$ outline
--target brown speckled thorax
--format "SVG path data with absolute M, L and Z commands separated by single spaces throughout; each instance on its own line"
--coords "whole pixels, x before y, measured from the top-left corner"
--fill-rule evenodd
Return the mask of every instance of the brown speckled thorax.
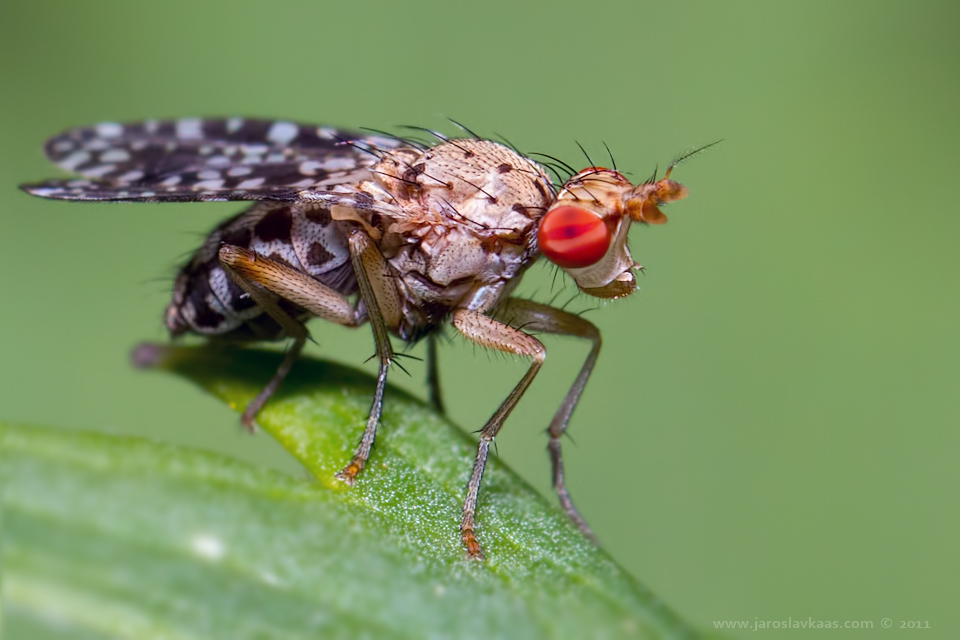
M 553 200 L 552 186 L 540 167 L 501 144 L 484 140 L 460 140 L 444 143 L 422 152 L 410 149 L 389 155 L 374 168 L 376 180 L 361 187 L 375 195 L 380 189 L 403 213 L 397 217 L 379 217 L 380 250 L 396 272 L 403 302 L 403 322 L 398 333 L 407 340 L 435 327 L 455 308 L 487 311 L 515 286 L 515 279 L 529 264 L 536 251 L 536 224 Z

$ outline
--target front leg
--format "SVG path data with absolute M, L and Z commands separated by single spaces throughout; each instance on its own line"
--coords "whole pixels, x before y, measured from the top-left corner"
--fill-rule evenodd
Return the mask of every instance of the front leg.
M 591 340 L 592 346 L 585 362 L 547 429 L 550 438 L 548 448 L 551 457 L 553 485 L 563 509 L 584 534 L 595 540 L 594 534 L 574 504 L 565 484 L 562 456 L 561 439 L 569 424 L 571 416 L 587 383 L 598 357 L 602 342 L 599 331 L 592 323 L 578 316 L 562 310 L 527 300 L 511 298 L 498 309 L 495 316 L 509 324 L 540 332 L 578 337 Z
M 473 470 L 468 486 L 462 514 L 461 529 L 462 540 L 470 557 L 482 558 L 482 551 L 475 534 L 475 516 L 479 490 L 490 446 L 505 421 L 535 377 L 546 356 L 545 347 L 536 338 L 485 315 L 476 312 L 460 309 L 453 314 L 452 325 L 467 338 L 482 346 L 531 358 L 532 362 L 528 371 L 481 430 L 481 437 Z

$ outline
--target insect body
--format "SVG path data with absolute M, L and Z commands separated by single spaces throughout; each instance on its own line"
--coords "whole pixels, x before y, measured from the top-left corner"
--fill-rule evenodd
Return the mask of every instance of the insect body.
M 303 323 L 314 316 L 346 326 L 371 325 L 379 360 L 379 375 L 367 426 L 353 457 L 337 477 L 351 485 L 368 459 L 380 418 L 388 369 L 394 358 L 390 335 L 406 341 L 429 340 L 431 396 L 439 406 L 434 341 L 438 329 L 446 322 L 478 345 L 530 358 L 530 369 L 483 427 L 460 523 L 463 542 L 470 556 L 482 556 L 474 528 L 477 499 L 490 444 L 544 362 L 546 349 L 529 331 L 575 336 L 591 342 L 590 354 L 548 428 L 554 485 L 564 509 L 585 534 L 591 532 L 565 490 L 560 441 L 599 354 L 601 338 L 594 324 L 557 308 L 509 296 L 525 271 L 541 253 L 569 274 L 583 292 L 601 298 L 625 297 L 635 290 L 634 263 L 625 244 L 631 222 L 663 223 L 666 219 L 657 206 L 686 196 L 685 188 L 666 177 L 634 186 L 617 171 L 590 167 L 572 176 L 557 190 L 539 164 L 496 142 L 476 138 L 444 139 L 435 146 L 302 124 L 233 118 L 224 120 L 189 119 L 131 124 L 108 123 L 69 131 L 48 141 L 45 152 L 60 167 L 85 177 L 22 186 L 28 193 L 54 199 L 164 202 L 234 200 L 256 201 L 245 211 L 218 226 L 178 275 L 165 321 L 173 336 L 189 332 L 235 341 L 294 339 L 276 375 L 245 410 L 241 422 L 252 430 L 256 415 L 290 370 L 309 334 Z

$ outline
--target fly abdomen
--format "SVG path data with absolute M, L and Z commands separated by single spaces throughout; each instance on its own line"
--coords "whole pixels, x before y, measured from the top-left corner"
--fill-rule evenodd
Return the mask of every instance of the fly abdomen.
M 218 253 L 222 245 L 232 245 L 251 249 L 260 255 L 308 274 L 345 295 L 356 293 L 356 282 L 350 262 L 346 239 L 326 210 L 313 205 L 262 202 L 224 222 L 211 232 L 202 246 L 181 270 L 176 279 L 172 300 L 166 311 L 165 322 L 174 337 L 189 332 L 210 336 L 220 336 L 244 340 L 278 339 L 284 337 L 279 328 L 226 273 L 219 262 Z M 306 311 L 280 300 L 280 305 L 295 317 L 306 319 Z

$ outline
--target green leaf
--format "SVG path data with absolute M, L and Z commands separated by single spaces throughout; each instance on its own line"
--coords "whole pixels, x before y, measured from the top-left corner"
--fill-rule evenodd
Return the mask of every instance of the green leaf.
M 692 637 L 692 631 L 655 597 L 573 527 L 562 512 L 540 496 L 495 458 L 488 467 L 478 513 L 478 531 L 487 559 L 467 560 L 457 532 L 462 499 L 476 443 L 418 401 L 390 388 L 378 439 L 370 463 L 353 489 L 333 478 L 348 459 L 365 422 L 374 383 L 367 375 L 331 363 L 303 360 L 258 420 L 316 479 L 293 478 L 216 455 L 131 438 L 12 426 L 4 428 L 2 442 L 7 483 L 4 501 L 4 601 L 9 610 L 33 620 L 53 620 L 72 637 L 207 639 L 286 638 L 569 637 L 573 638 Z M 212 348 L 171 348 L 160 351 L 158 366 L 190 378 L 238 410 L 252 398 L 278 364 L 278 354 L 252 351 L 218 351 Z

